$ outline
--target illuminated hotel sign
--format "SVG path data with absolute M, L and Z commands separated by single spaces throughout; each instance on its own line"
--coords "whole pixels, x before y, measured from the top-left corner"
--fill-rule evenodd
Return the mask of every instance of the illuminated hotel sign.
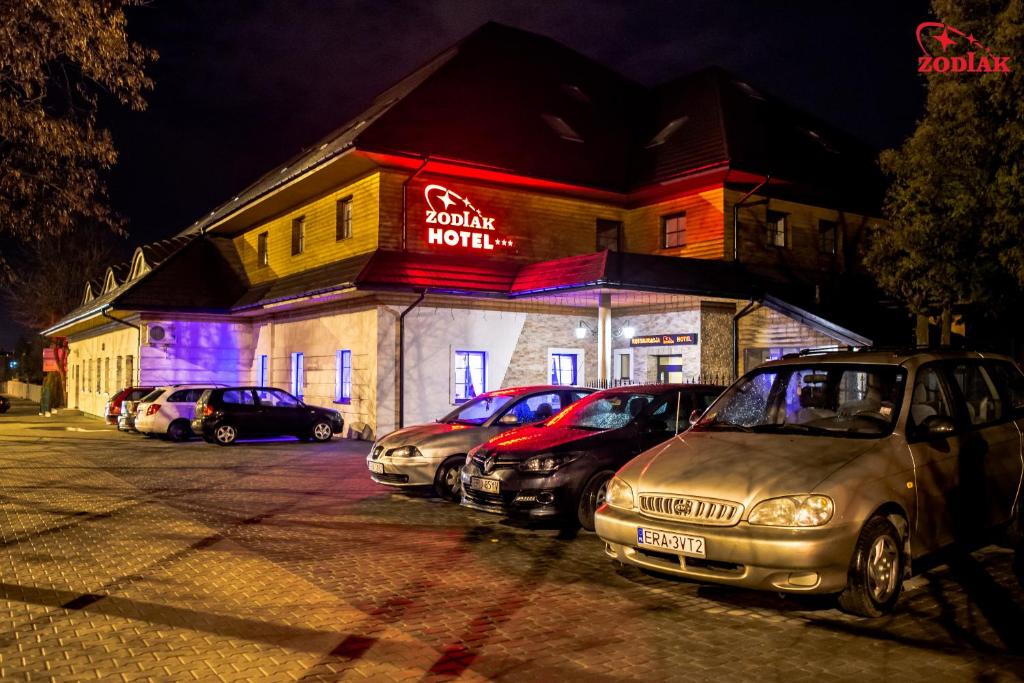
M 423 190 L 426 204 L 427 244 L 486 251 L 493 250 L 497 247 L 508 248 L 513 247 L 513 241 L 495 233 L 495 218 L 486 216 L 472 204 L 470 200 L 443 186 L 431 183 Z
M 674 334 L 665 334 L 645 336 L 638 336 L 630 338 L 630 345 L 635 347 L 650 346 L 697 345 L 698 333 L 676 333 Z

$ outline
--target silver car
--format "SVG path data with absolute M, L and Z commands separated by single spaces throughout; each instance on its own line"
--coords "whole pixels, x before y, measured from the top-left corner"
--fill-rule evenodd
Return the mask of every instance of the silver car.
M 892 609 L 915 560 L 955 542 L 969 544 L 985 537 L 985 529 L 1017 523 L 1024 459 L 1020 442 L 1024 420 L 1024 376 L 1010 358 L 966 352 L 871 352 L 795 356 L 759 367 L 736 381 L 689 431 L 632 459 L 610 482 L 605 505 L 596 512 L 596 530 L 610 556 L 624 563 L 700 580 L 781 592 L 838 593 L 840 607 L 857 614 L 876 617 Z
M 374 482 L 398 487 L 433 486 L 438 495 L 449 500 L 458 500 L 461 495 L 460 471 L 470 450 L 509 429 L 531 423 L 542 422 L 556 414 L 563 408 L 595 390 L 585 388 L 558 386 L 532 386 L 498 390 L 482 394 L 464 403 L 436 422 L 404 428 L 388 434 L 375 442 L 367 458 L 367 465 Z

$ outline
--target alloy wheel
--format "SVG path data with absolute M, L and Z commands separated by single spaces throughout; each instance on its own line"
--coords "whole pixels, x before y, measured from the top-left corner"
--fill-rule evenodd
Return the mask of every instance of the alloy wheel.
M 313 429 L 313 435 L 316 440 L 321 441 L 326 441 L 330 439 L 332 435 L 332 429 L 327 423 L 317 423 Z
M 220 425 L 215 432 L 215 436 L 218 442 L 225 445 L 233 443 L 238 435 L 235 428 L 229 425 Z
M 879 603 L 883 603 L 889 599 L 895 591 L 898 578 L 897 573 L 899 564 L 898 560 L 899 552 L 893 539 L 887 535 L 883 535 L 876 538 L 870 549 L 866 566 L 868 585 L 872 598 Z

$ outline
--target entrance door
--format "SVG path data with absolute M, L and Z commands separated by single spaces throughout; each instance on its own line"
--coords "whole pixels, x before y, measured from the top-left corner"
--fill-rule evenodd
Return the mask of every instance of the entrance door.
M 654 356 L 657 360 L 657 382 L 662 383 L 683 383 L 682 360 L 682 356 L 677 355 L 667 356 L 660 356 Z

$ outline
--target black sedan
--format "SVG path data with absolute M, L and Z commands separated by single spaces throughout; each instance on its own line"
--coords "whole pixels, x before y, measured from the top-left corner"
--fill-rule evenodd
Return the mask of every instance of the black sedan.
M 470 452 L 462 472 L 463 494 L 462 504 L 471 508 L 513 516 L 540 518 L 559 517 L 593 531 L 595 512 L 602 502 L 609 478 L 623 465 L 641 452 L 670 438 L 684 430 L 693 411 L 701 412 L 723 391 L 722 387 L 706 385 L 649 385 L 613 388 L 585 397 L 544 423 L 518 428 L 496 437 Z
M 258 438 L 282 436 L 293 436 L 306 440 L 326 441 L 343 430 L 343 419 L 338 411 L 312 406 L 280 389 L 265 387 L 234 387 L 207 389 L 197 401 L 191 426 L 193 431 L 208 442 L 226 446 L 231 445 L 241 438 Z
M 0 414 L 5 413 L 10 409 L 10 401 L 7 397 L 0 395 Z

